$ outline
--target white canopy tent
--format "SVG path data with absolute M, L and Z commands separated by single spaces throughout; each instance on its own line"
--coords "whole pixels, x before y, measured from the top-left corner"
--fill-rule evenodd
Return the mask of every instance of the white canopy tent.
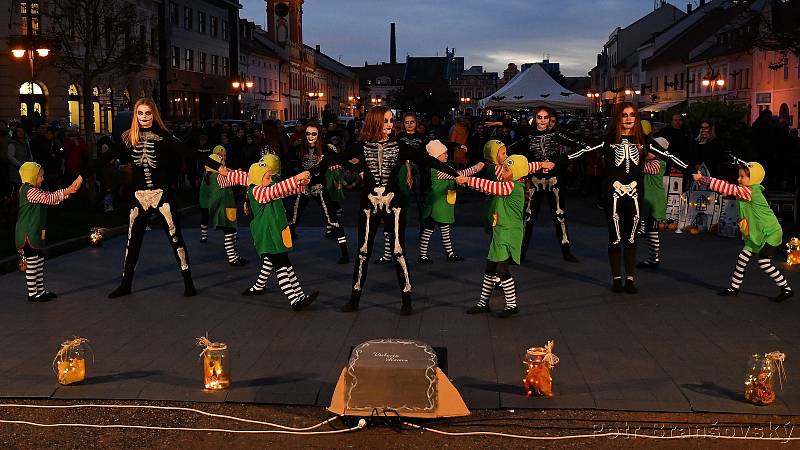
M 534 64 L 524 71 L 519 73 L 495 93 L 481 100 L 479 105 L 484 109 L 519 109 L 532 108 L 538 106 L 546 106 L 556 109 L 588 109 L 590 106 L 587 98 L 570 91 L 559 84 L 538 64 Z

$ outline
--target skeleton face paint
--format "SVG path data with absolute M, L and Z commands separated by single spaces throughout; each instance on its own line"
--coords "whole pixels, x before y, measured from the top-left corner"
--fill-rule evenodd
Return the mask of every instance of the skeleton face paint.
M 314 146 L 316 143 L 318 139 L 319 135 L 319 131 L 317 128 L 313 127 L 308 127 L 305 132 L 306 140 L 306 141 L 309 145 L 310 146 Z
M 623 110 L 621 115 L 622 121 L 621 126 L 624 134 L 628 134 L 632 132 L 636 122 L 637 118 L 633 108 L 628 107 Z
M 408 116 L 404 119 L 403 123 L 406 133 L 412 134 L 415 133 L 417 125 L 416 119 L 412 116 Z
M 151 128 L 153 120 L 153 112 L 149 106 L 145 105 L 140 105 L 137 109 L 136 114 L 138 125 L 142 128 Z
M 538 131 L 545 131 L 550 125 L 550 115 L 544 111 L 539 111 L 536 115 L 535 119 L 536 125 Z
M 391 111 L 387 111 L 384 116 L 383 132 L 384 138 L 388 138 L 393 130 L 393 115 Z

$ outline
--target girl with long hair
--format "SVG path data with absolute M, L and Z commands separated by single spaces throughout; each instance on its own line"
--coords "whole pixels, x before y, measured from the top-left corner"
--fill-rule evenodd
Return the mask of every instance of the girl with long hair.
M 327 153 L 317 166 L 310 170 L 312 176 L 320 176 L 332 165 L 349 163 L 358 165 L 363 171 L 363 189 L 360 202 L 358 224 L 358 253 L 354 268 L 353 283 L 350 300 L 341 309 L 344 313 L 357 310 L 365 281 L 373 243 L 379 226 L 382 221 L 389 232 L 394 262 L 402 297 L 401 315 L 411 314 L 411 281 L 405 250 L 405 210 L 399 198 L 398 172 L 408 160 L 424 166 L 428 166 L 455 177 L 459 174 L 452 168 L 427 154 L 417 151 L 398 140 L 390 138 L 394 124 L 392 111 L 380 106 L 371 109 L 367 115 L 358 141 L 339 154 Z
M 686 169 L 687 165 L 662 147 L 655 141 L 644 133 L 636 105 L 626 102 L 618 108 L 608 134 L 595 146 L 582 149 L 569 155 L 570 160 L 592 151 L 602 151 L 606 164 L 605 175 L 602 189 L 605 202 L 609 240 L 608 252 L 612 275 L 612 292 L 637 293 L 634 281 L 634 272 L 636 264 L 636 234 L 641 216 L 640 203 L 644 201 L 643 188 L 643 178 L 647 153 L 653 153 L 664 159 L 670 159 L 676 166 Z M 621 264 L 624 259 L 626 279 L 623 286 Z
M 326 222 L 326 227 L 330 229 L 332 234 L 337 240 L 341 254 L 337 264 L 349 264 L 349 257 L 346 238 L 339 220 L 336 215 L 336 208 L 331 198 L 324 173 L 322 176 L 315 176 L 304 190 L 296 195 L 291 215 L 290 226 L 294 235 L 296 227 L 308 203 L 312 198 L 320 207 Z M 297 144 L 297 157 L 301 167 L 301 171 L 307 171 L 319 163 L 327 153 L 334 153 L 327 145 L 323 145 L 320 134 L 321 126 L 313 122 L 305 126 L 305 134 L 303 140 Z M 336 167 L 329 167 L 328 170 L 336 170 Z

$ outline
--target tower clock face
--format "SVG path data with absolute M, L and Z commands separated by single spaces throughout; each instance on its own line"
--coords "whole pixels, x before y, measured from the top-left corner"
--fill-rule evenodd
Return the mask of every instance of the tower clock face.
M 286 17 L 289 13 L 289 5 L 286 3 L 277 3 L 275 7 L 275 12 L 278 17 Z

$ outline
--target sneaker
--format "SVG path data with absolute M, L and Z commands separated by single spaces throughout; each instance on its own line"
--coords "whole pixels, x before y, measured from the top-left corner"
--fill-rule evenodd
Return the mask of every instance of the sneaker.
M 471 315 L 476 314 L 489 313 L 490 311 L 488 304 L 486 305 L 481 305 L 483 306 L 475 305 L 466 311 L 466 314 L 470 314 Z
M 794 293 L 792 289 L 788 287 L 784 287 L 781 291 L 779 295 L 773 299 L 774 302 L 779 303 L 784 301 L 794 296 Z
M 450 262 L 463 262 L 464 260 L 465 259 L 461 256 L 455 255 L 448 255 L 447 257 L 447 261 Z
M 304 296 L 304 298 L 299 301 L 292 304 L 291 306 L 292 310 L 296 312 L 301 310 L 309 305 L 314 302 L 319 294 L 318 290 L 311 293 L 311 294 Z
M 624 287 L 625 292 L 630 294 L 634 294 L 638 293 L 638 290 L 635 285 L 633 280 L 631 279 L 626 279 Z
M 251 287 L 241 293 L 242 296 L 255 296 L 264 294 L 266 291 L 266 289 L 257 289 L 253 287 Z
M 717 293 L 718 296 L 737 296 L 740 290 L 729 287 L 723 290 L 722 290 Z
M 420 256 L 419 258 L 418 256 L 417 263 L 420 264 L 424 264 L 428 265 L 429 264 L 433 264 L 433 260 L 432 259 L 428 257 L 424 257 Z
M 516 306 L 511 308 L 507 308 L 498 313 L 497 316 L 499 318 L 507 318 L 518 313 L 519 311 L 518 307 Z
M 620 293 L 624 292 L 624 289 L 621 278 L 616 278 L 614 279 L 613 280 L 611 290 L 616 293 Z
M 642 262 L 638 263 L 636 267 L 642 269 L 657 269 L 660 263 L 659 261 L 654 262 L 648 261 L 644 261 L 646 262 Z

